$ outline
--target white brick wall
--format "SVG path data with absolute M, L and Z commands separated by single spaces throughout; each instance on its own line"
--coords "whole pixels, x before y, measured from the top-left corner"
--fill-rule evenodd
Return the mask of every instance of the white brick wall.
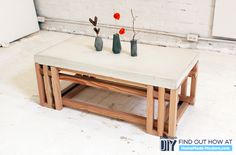
M 102 23 L 109 24 L 115 24 L 115 23 L 112 17 L 114 11 L 119 11 L 122 16 L 121 21 L 117 24 L 131 26 L 131 21 L 130 8 L 133 8 L 135 13 L 138 17 L 136 25 L 141 28 L 152 29 L 163 31 L 179 33 L 185 34 L 190 33 L 195 33 L 199 34 L 204 37 L 209 36 L 211 30 L 212 16 L 214 0 L 121 0 L 63 0 L 35 0 L 37 11 L 39 15 L 53 18 L 57 18 L 73 20 L 80 21 L 88 21 L 88 18 L 97 15 Z
M 151 29 L 155 31 L 161 31 L 175 33 L 184 36 L 189 33 L 193 33 L 198 34 L 202 37 L 206 37 L 211 38 L 212 25 L 213 21 L 214 9 L 215 0 L 34 0 L 35 2 L 37 12 L 39 16 L 44 16 L 50 18 L 54 18 L 77 21 L 83 24 L 72 24 L 60 22 L 48 22 L 41 24 L 41 28 L 49 30 L 59 31 L 79 34 L 94 35 L 94 33 L 91 26 L 86 25 L 88 21 L 88 18 L 97 15 L 99 18 L 99 22 L 108 25 L 117 25 L 131 26 L 132 21 L 130 12 L 130 8 L 133 8 L 134 12 L 138 17 L 136 24 L 136 27 L 146 30 Z M 185 38 L 172 37 L 153 33 L 146 33 L 140 32 L 137 37 L 140 43 L 141 42 L 149 43 L 167 46 L 202 49 L 207 50 L 213 50 L 232 54 L 236 54 L 236 44 L 234 43 L 211 42 L 203 41 L 196 43 L 187 42 Z M 102 37 L 111 37 L 115 30 L 113 29 L 102 27 L 101 30 Z M 113 18 L 113 13 L 116 11 L 120 12 L 122 16 L 121 20 L 117 24 Z M 129 40 L 132 34 L 128 31 L 122 39 Z

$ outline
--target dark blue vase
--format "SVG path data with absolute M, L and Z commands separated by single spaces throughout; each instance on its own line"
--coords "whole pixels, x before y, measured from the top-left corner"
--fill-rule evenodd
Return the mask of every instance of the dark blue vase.
M 119 34 L 114 34 L 113 37 L 113 41 L 112 50 L 114 54 L 119 54 L 121 51 L 121 44 Z

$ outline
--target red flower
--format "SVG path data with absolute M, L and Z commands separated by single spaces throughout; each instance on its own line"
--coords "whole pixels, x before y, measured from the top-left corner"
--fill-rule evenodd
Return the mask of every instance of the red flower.
M 121 35 L 125 34 L 125 29 L 123 28 L 121 28 L 119 32 L 120 36 Z
M 121 19 L 120 18 L 120 13 L 116 13 L 112 16 L 117 20 Z

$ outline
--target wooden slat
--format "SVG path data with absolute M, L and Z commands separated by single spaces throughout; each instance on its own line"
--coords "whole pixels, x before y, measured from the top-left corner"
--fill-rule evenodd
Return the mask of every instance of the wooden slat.
M 195 70 L 191 70 L 188 76 L 189 77 L 195 76 L 193 75 L 197 72 Z
M 193 102 L 193 98 L 192 97 L 179 95 L 179 100 L 183 102 L 192 103 Z
M 43 76 L 44 73 L 43 68 L 40 68 L 40 72 Z M 51 77 L 51 72 L 52 71 L 48 70 L 48 76 Z
M 188 96 L 185 96 L 179 95 L 179 101 L 188 102 L 189 104 L 192 100 L 192 98 Z M 165 99 L 166 101 L 170 101 L 170 93 L 169 95 L 166 91 L 165 94 Z M 154 94 L 155 99 L 158 99 L 158 91 L 155 91 Z
M 62 104 L 61 89 L 59 78 L 59 76 L 57 68 L 53 67 L 51 67 L 52 83 L 53 93 L 54 99 L 55 109 L 60 110 L 63 108 Z
M 70 81 L 74 83 L 79 83 L 79 84 L 93 87 L 103 89 L 112 91 L 127 94 L 139 96 L 143 96 L 146 97 L 146 92 L 144 90 L 132 88 L 133 87 L 124 86 L 113 84 L 103 82 L 99 82 L 99 81 L 95 79 L 89 78 L 84 79 L 80 77 L 76 77 L 68 75 L 60 74 L 60 79 L 63 80 Z
M 177 116 L 177 124 L 181 118 L 182 117 L 184 113 L 187 109 L 189 105 L 189 103 L 183 102 L 178 109 Z
M 72 101 L 71 99 L 66 99 L 68 98 L 63 97 L 63 105 L 68 107 L 80 110 L 94 113 L 100 115 L 111 117 L 117 119 L 122 120 L 133 123 L 143 125 L 147 124 L 146 123 L 146 118 L 141 116 L 138 116 L 136 115 L 123 112 L 116 111 L 100 107 L 99 107 L 85 103 L 76 101 Z
M 108 82 L 99 80 L 94 78 L 88 78 L 75 76 L 63 74 L 60 74 L 60 79 L 70 81 L 74 83 L 78 83 L 82 85 L 85 85 L 98 88 L 112 91 L 120 93 L 128 94 L 138 96 L 146 97 L 147 95 L 146 90 L 142 88 L 132 87 L 134 86 L 129 86 L 118 84 L 113 82 L 113 83 Z M 189 97 L 180 96 L 180 101 L 187 102 L 189 102 Z M 170 100 L 170 95 L 167 93 L 165 93 L 165 100 L 168 101 Z M 158 90 L 157 92 L 155 89 L 154 94 L 155 99 L 158 99 Z
M 46 94 L 47 104 L 46 106 L 50 108 L 53 108 L 53 102 L 52 91 L 51 82 L 51 78 L 49 77 L 48 70 L 48 66 L 44 65 L 43 64 L 43 69 L 44 77 L 43 75 L 44 79 L 44 85 Z
M 158 96 L 158 125 L 157 132 L 158 136 L 163 136 L 164 127 L 165 119 L 165 88 L 161 88 L 160 86 L 158 93 L 159 93 Z
M 68 93 L 80 84 L 74 83 L 73 83 L 71 84 L 65 88 L 61 91 L 62 96 L 66 95 Z
M 87 75 L 89 77 L 94 77 L 98 79 L 106 80 L 107 81 L 111 81 L 122 84 L 125 84 L 137 87 L 144 88 L 146 89 L 147 85 L 142 84 L 134 82 L 124 80 L 113 78 L 100 75 L 89 73 L 80 71 L 76 71 L 62 68 L 59 68 L 60 71 L 71 72 L 72 74 Z
M 176 90 L 171 90 L 170 98 L 169 117 L 169 122 L 168 133 L 169 137 L 174 137 L 176 136 L 176 132 L 177 116 L 177 112 L 178 104 L 177 106 L 178 100 L 178 89 Z
M 197 80 L 198 68 L 198 64 L 196 64 L 193 70 L 195 71 L 195 73 L 191 78 L 191 86 L 190 97 L 192 98 L 192 102 L 189 104 L 194 105 L 195 103 L 196 90 Z
M 70 82 L 78 83 L 82 85 L 86 85 L 89 86 L 103 89 L 108 90 L 114 91 L 117 92 L 122 93 L 139 96 L 146 97 L 147 95 L 147 93 L 145 89 L 129 86 L 127 86 L 115 83 L 111 83 L 92 78 L 78 77 L 64 74 L 60 74 L 60 79 L 63 80 L 72 81 Z M 167 93 L 165 93 L 165 100 L 169 101 L 170 99 L 170 95 Z M 157 92 L 155 89 L 154 94 L 155 99 L 158 99 L 158 90 Z M 188 100 L 185 98 L 180 98 L 181 101 L 187 102 Z
M 165 110 L 166 108 L 165 112 L 165 116 L 164 123 L 165 121 L 164 128 L 164 132 L 168 132 L 169 124 L 169 106 L 170 105 L 166 106 Z
M 183 102 L 179 107 L 178 105 L 177 116 L 177 120 L 176 122 L 178 123 L 183 115 L 184 113 L 187 109 L 189 105 L 189 103 L 185 102 Z M 168 132 L 168 127 L 169 121 L 168 123 L 169 119 L 169 105 L 167 105 L 165 109 L 166 109 L 165 112 L 165 116 L 164 123 L 165 121 L 164 126 L 164 132 Z M 158 124 L 154 123 L 154 127 L 157 127 L 157 125 Z M 156 120 L 158 122 L 159 120 L 160 119 Z M 176 125 L 177 127 L 177 124 Z
M 186 96 L 187 94 L 187 86 L 188 78 L 186 78 L 182 84 L 181 87 L 181 94 L 182 96 Z
M 76 87 L 66 94 L 63 96 L 66 98 L 73 98 L 74 97 L 80 92 L 88 86 L 82 85 L 77 85 Z
M 146 127 L 147 133 L 152 134 L 153 134 L 153 130 L 154 116 L 154 87 L 152 86 L 147 86 L 147 120 Z
M 170 97 L 170 95 L 167 91 L 166 93 L 166 88 L 165 91 L 165 100 L 168 101 L 169 101 Z M 158 99 L 158 90 L 154 90 L 154 98 L 157 99 Z
M 40 102 L 40 105 L 45 106 L 46 102 L 45 90 L 44 85 L 43 77 L 40 71 L 41 70 L 41 66 L 40 65 L 36 63 L 35 66 L 36 76 L 37 78 L 38 90 Z
M 165 113 L 165 122 L 168 123 L 169 115 L 169 105 L 170 104 L 166 105 L 165 110 L 166 108 Z
M 153 126 L 154 130 L 157 130 L 158 123 L 158 119 L 154 119 L 154 122 Z M 168 122 L 167 120 L 164 124 L 164 129 L 163 133 L 167 131 L 168 131 Z M 157 134 L 157 131 L 154 131 L 154 134 Z

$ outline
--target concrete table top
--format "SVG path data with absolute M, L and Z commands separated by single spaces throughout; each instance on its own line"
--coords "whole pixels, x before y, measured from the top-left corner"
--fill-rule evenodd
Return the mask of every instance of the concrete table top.
M 130 57 L 130 43 L 126 42 L 122 42 L 122 50 L 120 54 L 113 54 L 111 49 L 112 47 L 112 40 L 103 39 L 104 43 L 103 51 L 99 52 L 95 51 L 94 46 L 94 37 L 76 36 L 53 46 L 35 55 L 35 62 L 41 64 L 58 67 L 91 73 L 119 79 L 129 81 L 150 85 L 172 89 L 176 89 L 188 74 L 199 59 L 199 52 L 195 50 L 187 49 L 174 48 L 154 46 L 150 45 L 138 44 L 138 57 Z

